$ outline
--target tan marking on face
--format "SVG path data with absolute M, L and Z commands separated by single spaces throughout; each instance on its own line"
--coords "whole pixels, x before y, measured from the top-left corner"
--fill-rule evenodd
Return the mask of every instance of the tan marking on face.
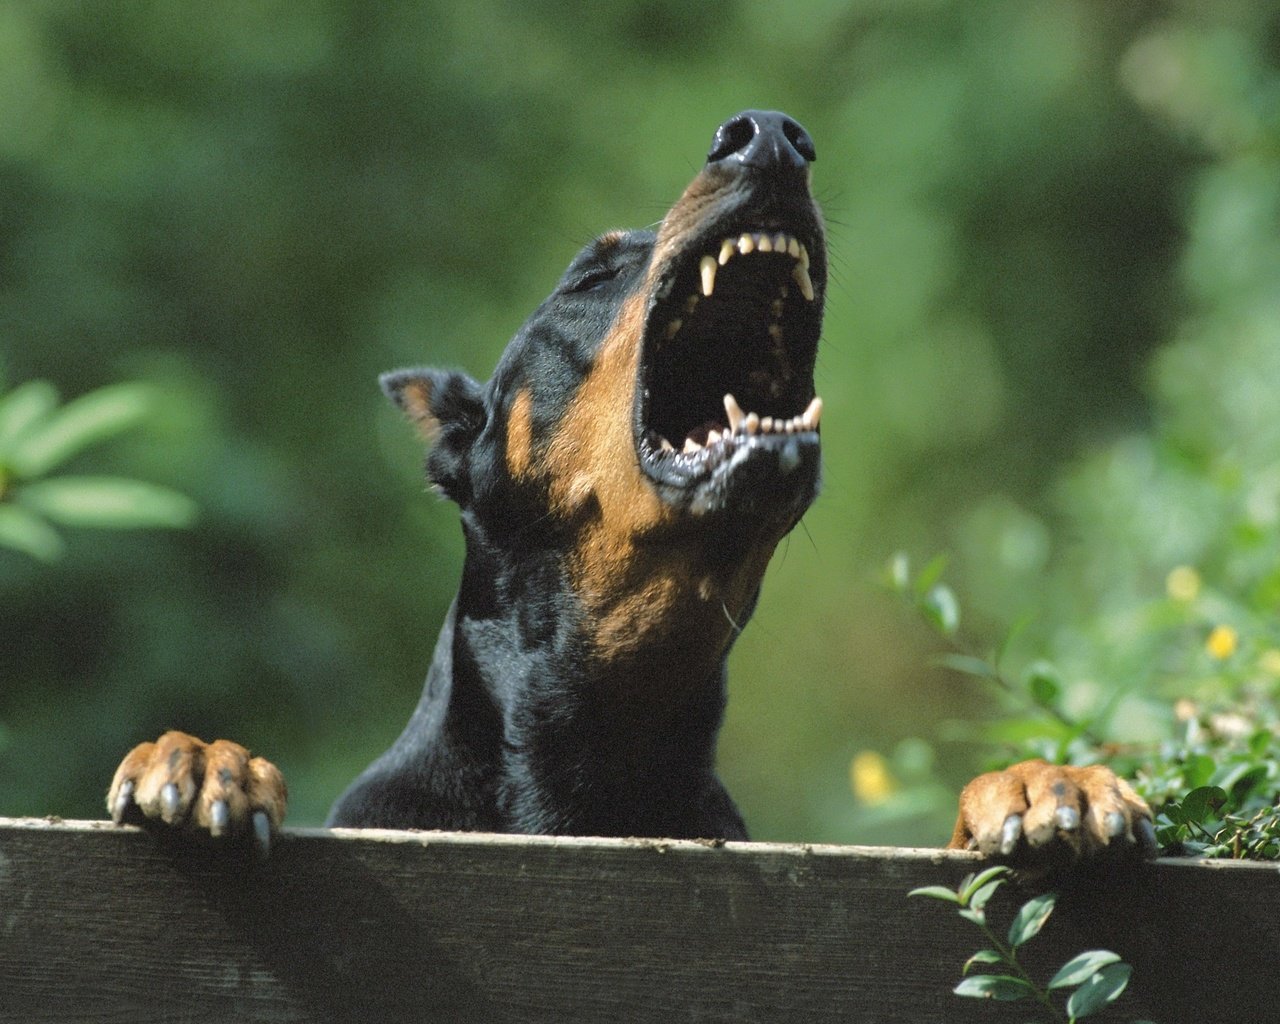
M 653 284 L 648 283 L 624 302 L 596 357 L 595 363 L 567 410 L 543 459 L 553 515 L 579 525 L 578 541 L 569 559 L 573 585 L 594 627 L 596 654 L 610 663 L 653 654 L 665 645 L 678 645 L 688 668 L 688 651 L 704 652 L 708 670 L 715 666 L 733 637 L 734 627 L 758 587 L 778 537 L 764 543 L 741 564 L 719 572 L 704 564 L 703 541 L 696 532 L 662 537 L 680 516 L 661 500 L 652 482 L 641 472 L 633 435 L 635 391 L 647 299 Z
M 528 388 L 523 388 L 517 394 L 511 406 L 506 429 L 506 460 L 509 473 L 514 479 L 521 480 L 527 479 L 531 472 L 533 457 L 532 398 Z
M 645 288 L 625 300 L 607 337 L 601 342 L 594 364 L 565 413 L 547 450 L 545 464 L 549 477 L 552 511 L 569 519 L 588 499 L 595 498 L 601 520 L 619 525 L 616 532 L 636 535 L 646 532 L 672 516 L 641 472 L 632 434 L 632 417 L 647 295 Z

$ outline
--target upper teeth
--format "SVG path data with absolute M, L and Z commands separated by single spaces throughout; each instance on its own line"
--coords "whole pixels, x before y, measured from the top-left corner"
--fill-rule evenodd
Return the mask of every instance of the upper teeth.
M 701 289 L 703 297 L 710 297 L 713 293 L 718 268 L 727 264 L 735 254 L 746 255 L 754 252 L 771 253 L 785 253 L 797 261 L 791 274 L 806 301 L 814 301 L 815 293 L 809 273 L 810 259 L 806 246 L 793 236 L 781 232 L 773 234 L 757 232 L 726 238 L 720 244 L 718 256 L 706 255 L 700 260 Z

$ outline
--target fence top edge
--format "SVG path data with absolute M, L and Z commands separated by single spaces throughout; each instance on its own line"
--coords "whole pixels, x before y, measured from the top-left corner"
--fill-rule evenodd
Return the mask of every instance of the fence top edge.
M 284 836 L 320 843 L 357 843 L 463 847 L 482 849 L 544 847 L 590 851 L 640 850 L 694 852 L 716 850 L 731 855 L 765 857 L 819 857 L 884 862 L 978 864 L 983 860 L 977 853 L 939 848 L 925 848 L 765 842 L 728 842 L 670 839 L 519 835 L 470 832 L 406 831 L 379 829 L 336 829 L 286 827 Z M 5 833 L 55 832 L 72 836 L 115 835 L 145 835 L 144 829 L 116 825 L 107 820 L 78 820 L 56 817 L 0 817 L 0 837 Z M 1280 874 L 1280 862 L 1188 858 L 1162 858 L 1155 862 L 1163 869 L 1205 869 L 1219 871 L 1259 871 Z
M 587 850 L 722 851 L 742 855 L 843 857 L 853 859 L 900 860 L 935 862 L 978 863 L 981 858 L 975 853 L 937 848 L 910 848 L 803 843 L 735 842 L 657 838 L 623 838 L 503 834 L 497 833 L 372 829 L 287 827 L 282 830 L 286 837 L 318 842 L 365 843 L 493 848 L 510 847 L 551 847 Z M 123 834 L 143 834 L 145 830 L 130 826 L 118 826 L 108 820 L 86 820 L 64 819 L 57 816 L 35 817 L 0 817 L 0 832 L 55 832 L 74 835 Z

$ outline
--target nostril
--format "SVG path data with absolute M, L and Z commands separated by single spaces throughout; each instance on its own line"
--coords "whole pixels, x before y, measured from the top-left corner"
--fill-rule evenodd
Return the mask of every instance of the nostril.
M 793 120 L 788 118 L 784 120 L 782 131 L 785 137 L 804 160 L 811 162 L 816 161 L 816 150 L 810 137 L 803 127 Z
M 756 133 L 755 125 L 744 115 L 739 115 L 722 124 L 716 131 L 708 157 L 708 163 L 720 160 L 742 150 L 749 145 Z
M 802 169 L 814 160 L 816 155 L 811 137 L 797 121 L 779 111 L 745 110 L 725 121 L 715 132 L 707 160 L 711 164 L 748 168 L 771 173 L 780 172 L 785 168 Z

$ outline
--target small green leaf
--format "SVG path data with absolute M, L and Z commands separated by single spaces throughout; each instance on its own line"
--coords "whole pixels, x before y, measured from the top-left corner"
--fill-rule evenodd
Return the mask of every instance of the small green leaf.
M 944 584 L 939 584 L 928 591 L 921 600 L 920 607 L 926 616 L 943 635 L 952 636 L 958 631 L 960 618 L 959 604 L 953 591 Z
M 1039 933 L 1051 914 L 1056 903 L 1057 893 L 1049 892 L 1033 898 L 1023 905 L 1019 910 L 1010 926 L 1008 937 L 1009 944 L 1016 948 L 1029 940 Z
M 1088 978 L 1070 997 L 1067 1004 L 1067 1013 L 1075 1021 L 1094 1014 L 1116 1000 L 1122 993 L 1127 985 L 1132 971 L 1130 965 L 1123 963 L 1113 963 L 1103 968 Z
M 58 395 L 52 385 L 44 381 L 32 381 L 18 387 L 0 399 L 0 459 L 6 454 L 16 439 L 51 412 L 57 405 Z
M 1079 985 L 1101 968 L 1120 960 L 1119 955 L 1107 950 L 1094 950 L 1082 953 L 1074 957 L 1063 966 L 1049 983 L 1047 988 L 1054 989 Z
M 1008 874 L 1009 870 L 1006 866 L 997 865 L 968 876 L 962 880 L 959 889 L 959 901 L 963 904 L 967 904 L 976 892 L 993 880 Z
M 985 913 L 982 908 L 972 909 L 967 907 L 958 912 L 960 917 L 973 923 L 979 926 L 984 926 L 986 922 Z
M 969 958 L 965 963 L 962 970 L 962 974 L 967 974 L 970 968 L 975 965 L 982 964 L 991 964 L 1003 962 L 1003 958 L 1000 953 L 994 950 L 986 949 L 979 951 Z
M 64 552 L 64 542 L 54 529 L 35 513 L 11 504 L 2 504 L 0 508 L 0 545 L 16 550 L 44 562 L 53 562 Z
M 150 386 L 138 383 L 127 383 L 103 387 L 69 403 L 37 428 L 27 430 L 11 451 L 11 463 L 16 473 L 28 478 L 42 476 L 91 444 L 107 439 L 135 425 L 150 410 L 152 391 Z
M 108 477 L 60 477 L 25 485 L 17 494 L 17 501 L 61 525 L 75 527 L 138 528 L 180 528 L 190 525 L 196 514 L 196 506 L 189 498 L 167 488 L 138 481 Z
M 955 994 L 970 997 L 993 999 L 1000 1001 L 1014 1001 L 1032 996 L 1035 992 L 1029 984 L 1021 979 L 1004 975 L 975 975 L 961 981 L 953 990 Z
M 1032 698 L 1039 707 L 1050 708 L 1055 707 L 1062 690 L 1062 684 L 1056 669 L 1053 665 L 1045 661 L 1037 661 L 1028 667 L 1024 675 L 1024 682 Z
M 969 907 L 978 912 L 985 912 L 985 907 L 991 898 L 1003 883 L 1004 879 L 996 879 L 979 888 L 971 897 L 968 902 Z
M 953 903 L 959 903 L 959 898 L 956 892 L 945 886 L 928 886 L 914 889 L 908 893 L 909 897 L 919 896 L 931 898 Z
M 1203 823 L 1216 817 L 1217 812 L 1223 807 L 1227 800 L 1227 795 L 1224 790 L 1216 786 L 1201 786 L 1192 790 L 1184 797 L 1179 806 L 1184 821 L 1199 823 Z

